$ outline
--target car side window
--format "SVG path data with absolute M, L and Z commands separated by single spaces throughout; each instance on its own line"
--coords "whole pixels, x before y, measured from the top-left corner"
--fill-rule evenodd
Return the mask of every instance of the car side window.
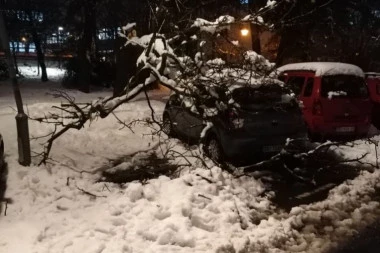
M 290 76 L 288 79 L 287 83 L 290 87 L 295 93 L 297 95 L 301 94 L 302 89 L 305 82 L 305 77 L 295 76 Z
M 314 84 L 314 78 L 308 78 L 306 83 L 303 95 L 305 97 L 310 97 L 312 95 Z

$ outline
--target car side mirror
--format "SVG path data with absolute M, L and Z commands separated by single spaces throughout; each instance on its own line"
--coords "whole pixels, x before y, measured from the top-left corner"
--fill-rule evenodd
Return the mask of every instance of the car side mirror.
M 213 98 L 208 98 L 210 99 L 206 99 L 204 103 L 205 106 L 209 108 L 211 107 L 215 107 L 215 102 L 217 101 Z

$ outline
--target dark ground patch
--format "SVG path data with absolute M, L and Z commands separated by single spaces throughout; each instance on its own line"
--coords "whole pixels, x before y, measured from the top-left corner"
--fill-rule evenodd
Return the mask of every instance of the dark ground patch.
M 330 251 L 329 253 L 376 253 L 380 252 L 380 221 L 378 220 L 357 233 L 357 234 L 350 238 L 344 243 L 343 243 L 336 249 Z
M 9 200 L 5 199 L 5 194 L 7 186 L 8 164 L 7 166 L 7 163 L 1 159 L 0 162 L 0 216 L 3 214 L 2 209 L 3 203 L 7 202 Z
M 315 152 L 309 152 L 317 147 L 316 143 L 304 145 L 299 143 L 294 146 L 290 146 L 290 149 L 274 158 L 255 165 L 246 167 L 245 171 L 249 173 L 256 173 L 258 178 L 267 186 L 268 191 L 272 191 L 276 194 L 272 200 L 278 207 L 289 211 L 292 207 L 304 204 L 308 204 L 326 199 L 331 189 L 347 180 L 352 179 L 358 176 L 361 170 L 369 170 L 374 169 L 369 166 L 359 165 L 353 162 L 349 162 L 331 149 L 328 145 L 324 148 L 319 149 Z M 262 175 L 256 171 L 265 171 Z
M 121 184 L 137 180 L 144 181 L 149 179 L 156 178 L 162 175 L 166 175 L 170 176 L 179 167 L 170 163 L 170 159 L 164 158 L 159 158 L 155 152 L 150 153 L 139 153 L 133 156 L 128 156 L 118 159 L 111 161 L 107 167 L 109 167 L 102 172 L 102 177 L 99 181 L 107 182 L 111 182 Z

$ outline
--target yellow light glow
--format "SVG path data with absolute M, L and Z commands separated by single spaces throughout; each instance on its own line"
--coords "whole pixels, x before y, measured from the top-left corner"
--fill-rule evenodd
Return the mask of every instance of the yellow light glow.
M 23 37 L 20 39 L 24 42 L 26 42 L 27 39 L 24 37 Z
M 241 29 L 241 35 L 243 36 L 247 36 L 249 34 L 249 30 L 245 28 L 243 29 Z

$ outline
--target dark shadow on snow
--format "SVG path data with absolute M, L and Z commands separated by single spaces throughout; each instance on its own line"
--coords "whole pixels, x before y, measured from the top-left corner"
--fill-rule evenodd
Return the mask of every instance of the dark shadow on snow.
M 347 242 L 342 242 L 336 249 L 328 251 L 331 253 L 378 253 L 380 248 L 380 220 L 377 220 L 372 224 L 359 231 L 351 238 L 347 238 Z
M 285 150 L 271 159 L 244 168 L 245 173 L 251 175 L 260 180 L 264 183 L 269 191 L 272 191 L 276 194 L 272 200 L 280 208 L 288 210 L 295 206 L 306 204 L 326 199 L 331 189 L 347 180 L 356 178 L 361 170 L 367 170 L 374 169 L 368 166 L 360 165 L 350 162 L 334 152 L 331 145 L 321 146 L 322 145 L 303 142 L 293 142 Z
M 105 182 L 111 182 L 121 184 L 137 180 L 144 181 L 149 179 L 156 178 L 162 175 L 171 176 L 178 167 L 177 165 L 171 164 L 169 159 L 165 158 L 159 158 L 155 152 L 147 153 L 143 152 L 130 156 L 126 156 L 119 159 L 113 160 L 106 166 L 109 168 L 104 168 L 102 174 L 102 178 L 98 181 Z
M 271 158 L 255 164 L 244 167 L 244 175 L 251 176 L 263 182 L 267 189 L 267 192 L 274 192 L 273 202 L 281 209 L 288 210 L 295 206 L 312 203 L 318 201 L 324 200 L 331 189 L 347 180 L 356 178 L 361 170 L 367 170 L 374 169 L 369 166 L 361 165 L 346 160 L 333 151 L 333 145 L 326 145 L 314 144 L 302 141 L 294 141 L 288 145 L 284 152 Z M 166 158 L 161 158 L 154 152 L 152 151 L 147 153 L 143 152 L 110 161 L 108 165 L 101 169 L 103 175 L 99 181 L 106 182 L 111 182 L 121 184 L 136 180 L 143 181 L 165 175 L 170 177 L 179 167 Z M 221 167 L 232 172 L 235 166 L 224 164 Z

